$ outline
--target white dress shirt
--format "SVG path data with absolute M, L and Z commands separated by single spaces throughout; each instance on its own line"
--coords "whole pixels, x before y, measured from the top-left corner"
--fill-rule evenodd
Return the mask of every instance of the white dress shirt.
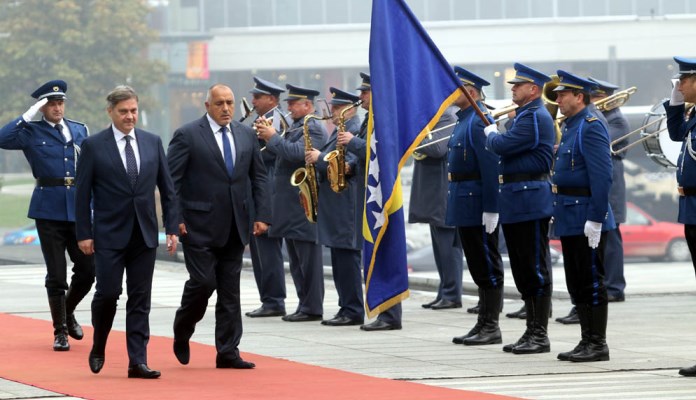
M 209 114 L 205 114 L 208 120 L 218 146 L 221 152 L 224 161 L 224 154 L 222 136 L 221 132 L 222 126 L 218 125 L 210 116 Z M 233 164 L 234 166 L 236 159 L 236 149 L 230 126 L 227 124 L 227 135 L 230 142 Z
M 125 170 L 127 171 L 126 155 L 125 154 L 126 139 L 125 138 L 126 134 L 120 131 L 112 124 L 112 128 L 114 133 L 114 136 L 123 165 Z M 128 135 L 132 138 L 130 142 L 135 156 L 137 167 L 138 172 L 140 172 L 140 161 L 139 148 L 137 142 L 137 140 L 134 128 Z
M 66 143 L 71 141 L 72 140 L 72 136 L 68 126 L 67 125 L 63 119 L 62 119 L 58 122 L 62 127 L 62 132 L 63 136 L 65 139 Z M 46 120 L 45 121 L 55 129 L 56 124 L 50 121 Z

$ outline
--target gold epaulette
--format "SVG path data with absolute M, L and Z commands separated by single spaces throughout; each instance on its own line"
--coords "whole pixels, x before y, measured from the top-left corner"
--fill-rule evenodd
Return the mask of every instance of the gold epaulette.
M 586 119 L 587 122 L 591 122 L 599 120 L 598 119 L 598 118 L 594 116 L 588 116 Z

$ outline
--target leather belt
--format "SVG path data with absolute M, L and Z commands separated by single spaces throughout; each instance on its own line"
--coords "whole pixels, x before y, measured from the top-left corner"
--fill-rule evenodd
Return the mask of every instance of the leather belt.
M 559 187 L 556 185 L 552 185 L 552 193 L 570 196 L 577 196 L 590 197 L 591 193 L 590 188 L 584 187 Z
M 498 176 L 499 184 L 520 182 L 527 181 L 544 181 L 548 180 L 549 175 L 547 173 L 537 174 L 533 174 L 520 173 L 516 174 L 506 174 Z
M 481 180 L 481 176 L 480 173 L 476 172 L 477 173 L 469 173 L 465 174 L 455 173 L 448 173 L 448 179 L 450 182 L 467 181 L 474 181 Z
M 696 187 L 685 187 L 679 186 L 678 188 L 678 192 L 680 196 L 696 196 Z
M 52 178 L 36 178 L 36 186 L 74 186 L 74 177 L 68 177 L 56 178 L 50 177 Z

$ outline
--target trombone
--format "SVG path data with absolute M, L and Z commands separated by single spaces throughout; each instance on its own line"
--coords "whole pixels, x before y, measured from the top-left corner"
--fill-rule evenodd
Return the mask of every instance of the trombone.
M 658 118 L 618 138 L 610 143 L 610 149 L 612 156 L 628 150 L 636 145 L 656 137 L 668 129 L 667 126 L 658 129 L 654 132 L 646 133 L 645 129 L 663 121 L 667 118 L 666 114 Z M 613 146 L 637 133 L 641 133 L 641 138 L 632 143 L 631 143 L 620 149 L 614 150 Z M 689 114 L 694 106 L 694 103 L 685 103 L 685 116 Z M 660 115 L 658 114 L 650 113 L 649 115 Z

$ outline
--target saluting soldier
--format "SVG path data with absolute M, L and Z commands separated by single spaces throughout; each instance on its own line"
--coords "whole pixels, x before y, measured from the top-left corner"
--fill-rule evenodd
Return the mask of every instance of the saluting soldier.
M 89 133 L 86 124 L 64 118 L 67 83 L 62 80 L 52 80 L 42 85 L 30 95 L 38 101 L 23 114 L 0 129 L 0 149 L 22 150 L 31 167 L 36 183 L 28 210 L 28 217 L 35 220 L 47 271 L 45 282 L 54 330 L 53 350 L 58 351 L 69 351 L 68 335 L 77 340 L 83 339 L 83 330 L 74 317 L 74 309 L 90 290 L 95 278 L 93 257 L 84 254 L 78 248 L 75 229 L 75 194 L 74 179 L 80 146 Z M 73 264 L 71 281 L 68 287 L 67 276 L 66 250 Z M 39 121 L 32 120 L 40 111 L 44 117 Z
M 681 152 L 678 159 L 677 178 L 679 194 L 679 212 L 678 221 L 684 225 L 685 237 L 692 257 L 692 261 L 696 270 L 696 154 L 693 148 L 693 142 L 696 138 L 696 120 L 693 116 L 693 107 L 687 116 L 685 102 L 696 103 L 696 58 L 674 57 L 674 61 L 678 64 L 679 70 L 674 79 L 679 79 L 674 84 L 670 99 L 664 103 L 667 117 L 667 125 L 670 137 L 674 141 L 683 142 Z M 679 374 L 685 376 L 696 377 L 696 365 L 690 367 L 680 368 Z
M 575 303 L 581 327 L 581 341 L 573 350 L 557 355 L 560 360 L 578 362 L 609 360 L 609 351 L 606 341 L 607 311 L 607 291 L 604 282 L 604 249 L 607 231 L 615 228 L 613 214 L 609 205 L 609 192 L 612 182 L 612 169 L 607 128 L 587 107 L 594 83 L 565 71 L 557 70 L 561 84 L 553 90 L 558 93 L 557 99 L 559 110 L 566 118 L 555 160 L 553 178 L 555 198 L 554 203 L 554 228 L 562 243 L 564 259 L 564 267 L 568 291 Z
M 306 162 L 315 165 L 319 183 L 317 223 L 320 243 L 330 248 L 333 277 L 338 295 L 340 309 L 333 318 L 322 321 L 322 325 L 335 326 L 362 325 L 364 321 L 364 310 L 361 265 L 362 230 L 355 222 L 358 209 L 356 195 L 356 180 L 365 179 L 354 175 L 357 157 L 347 152 L 344 162 L 346 188 L 338 193 L 333 190 L 329 178 L 329 163 L 325 160 L 326 156 L 337 148 L 338 125 L 341 112 L 359 101 L 359 96 L 331 87 L 331 105 L 332 119 L 336 127 L 325 144 L 319 149 L 313 149 L 305 154 Z M 344 113 L 345 131 L 359 134 L 360 123 L 355 106 Z
M 318 243 L 317 228 L 315 224 L 309 222 L 301 205 L 297 187 L 291 185 L 291 178 L 295 170 L 305 166 L 305 147 L 303 135 L 304 117 L 314 112 L 314 97 L 320 95 L 318 91 L 287 84 L 288 96 L 286 100 L 293 121 L 283 138 L 279 135 L 275 128 L 264 123 L 256 123 L 256 127 L 260 138 L 266 142 L 266 150 L 276 154 L 273 208 L 273 223 L 269 232 L 269 237 L 284 238 L 287 246 L 291 274 L 295 285 L 299 303 L 296 312 L 282 317 L 283 321 L 294 322 L 317 321 L 322 319 L 324 290 L 322 256 L 321 247 Z M 308 129 L 313 147 L 322 147 L 327 139 L 326 129 L 317 119 L 310 119 Z
M 449 149 L 448 158 L 449 183 L 446 224 L 457 227 L 469 271 L 478 288 L 479 302 L 478 322 L 467 334 L 453 338 L 454 344 L 477 345 L 496 344 L 503 343 L 498 323 L 502 303 L 504 283 L 504 273 L 502 259 L 498 249 L 498 221 L 499 217 L 498 198 L 498 156 L 485 148 L 486 140 L 484 132 L 484 125 L 466 96 L 462 93 L 454 103 L 461 109 L 457 112 L 458 122 L 448 144 Z M 483 87 L 490 85 L 487 81 L 466 69 L 457 66 L 454 71 L 480 110 L 485 110 L 482 100 Z M 496 124 L 490 114 L 486 113 L 489 123 Z
M 286 291 L 284 265 L 282 253 L 282 238 L 269 236 L 267 232 L 257 236 L 252 234 L 250 238 L 250 249 L 253 269 L 262 305 L 258 308 L 244 315 L 250 317 L 269 317 L 286 315 L 285 306 Z M 254 76 L 255 87 L 249 92 L 253 95 L 252 104 L 257 115 L 267 118 L 273 118 L 272 123 L 277 132 L 282 130 L 282 112 L 279 107 L 280 95 L 286 90 L 270 82 Z M 268 188 L 267 193 L 272 194 L 274 185 L 276 155 L 271 150 L 265 149 L 262 153 L 262 157 L 268 176 Z M 265 146 L 265 141 L 261 140 L 261 147 Z M 270 198 L 273 203 L 274 196 Z M 253 205 L 252 200 L 248 204 Z
M 512 84 L 512 101 L 519 106 L 511 126 L 505 133 L 499 134 L 495 123 L 486 127 L 487 148 L 500 156 L 499 177 L 499 199 L 500 221 L 509 253 L 511 267 L 516 286 L 526 305 L 526 331 L 517 342 L 504 346 L 502 350 L 516 354 L 542 353 L 551 351 L 547 333 L 548 319 L 551 305 L 552 283 L 548 231 L 552 208 L 552 196 L 549 175 L 555 138 L 554 123 L 541 98 L 544 84 L 550 80 L 549 76 L 517 62 L 514 66 L 516 73 L 515 78 L 507 82 Z

